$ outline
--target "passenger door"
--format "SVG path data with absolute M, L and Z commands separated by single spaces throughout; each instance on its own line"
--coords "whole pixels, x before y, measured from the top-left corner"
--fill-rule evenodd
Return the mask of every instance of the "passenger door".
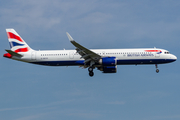
M 74 58 L 74 52 L 69 52 L 69 58 L 72 59 Z
M 36 60 L 36 52 L 34 51 L 32 52 L 31 53 L 31 58 L 32 60 Z

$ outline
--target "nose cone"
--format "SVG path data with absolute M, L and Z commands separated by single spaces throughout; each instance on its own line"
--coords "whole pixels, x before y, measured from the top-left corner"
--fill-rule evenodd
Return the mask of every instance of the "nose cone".
M 175 61 L 177 60 L 177 57 L 174 55 L 172 55 L 171 58 L 174 62 Z

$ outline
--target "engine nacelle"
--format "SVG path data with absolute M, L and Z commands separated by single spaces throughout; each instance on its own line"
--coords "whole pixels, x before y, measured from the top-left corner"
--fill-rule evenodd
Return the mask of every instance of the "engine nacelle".
M 104 66 L 116 66 L 117 64 L 117 62 L 116 57 L 103 57 L 105 58 L 101 58 L 99 61 L 99 65 L 100 64 Z
M 103 69 L 103 73 L 116 73 L 117 71 L 117 66 L 104 66 Z

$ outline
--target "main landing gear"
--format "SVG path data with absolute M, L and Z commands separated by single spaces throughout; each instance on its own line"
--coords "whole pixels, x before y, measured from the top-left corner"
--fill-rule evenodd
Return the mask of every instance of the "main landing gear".
M 88 68 L 89 74 L 90 77 L 94 76 L 93 67 L 90 67 Z
M 159 73 L 158 65 L 156 63 L 155 65 L 156 69 L 156 73 Z

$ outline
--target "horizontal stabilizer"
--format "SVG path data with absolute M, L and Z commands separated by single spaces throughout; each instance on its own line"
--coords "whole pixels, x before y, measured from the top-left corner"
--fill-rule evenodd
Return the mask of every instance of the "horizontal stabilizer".
M 20 57 L 24 56 L 11 50 L 6 50 L 7 52 L 13 56 Z

